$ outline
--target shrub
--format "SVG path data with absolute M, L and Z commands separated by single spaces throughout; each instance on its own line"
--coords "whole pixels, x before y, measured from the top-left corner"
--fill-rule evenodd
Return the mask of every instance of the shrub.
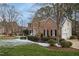
M 56 40 L 51 39 L 47 41 L 49 42 L 48 43 L 52 46 L 54 46 L 56 42 Z
M 30 34 L 28 29 L 24 29 L 26 30 L 23 30 L 23 34 L 26 36 Z
M 57 40 L 57 37 L 52 37 L 49 39 Z
M 38 37 L 34 36 L 28 36 L 28 40 L 35 41 L 37 42 L 39 39 Z
M 24 36 L 20 37 L 20 39 L 27 39 L 25 38 L 27 37 Z
M 77 39 L 78 37 L 74 35 L 69 38 L 71 39 Z
M 59 42 L 62 43 L 60 42 L 65 41 L 65 39 L 60 39 Z
M 46 42 L 51 39 L 50 38 L 50 37 L 42 37 L 41 40 L 45 42 Z
M 61 46 L 66 48 L 70 48 L 68 47 L 72 46 L 72 43 L 68 41 L 63 40 L 63 41 L 60 42 Z

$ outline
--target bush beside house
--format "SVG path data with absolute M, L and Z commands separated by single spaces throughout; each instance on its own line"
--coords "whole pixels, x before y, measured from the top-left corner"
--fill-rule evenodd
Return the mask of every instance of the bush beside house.
M 30 30 L 27 29 L 23 30 L 23 35 L 27 36 L 28 34 L 29 36 L 29 31 Z
M 28 36 L 28 40 L 35 41 L 35 42 L 39 42 L 40 39 L 40 42 L 44 42 L 45 43 L 46 42 L 50 44 L 50 46 L 55 46 L 55 44 L 56 44 L 58 40 L 56 38 L 44 37 L 38 38 L 40 37 L 34 36 Z M 72 43 L 68 41 L 67 41 L 64 39 L 60 39 L 59 42 L 62 48 L 63 47 L 68 48 L 73 45 L 72 44 Z
M 26 39 L 28 37 L 24 36 L 21 36 L 20 39 Z
M 78 36 L 73 35 L 69 38 L 72 39 L 78 39 Z
M 60 44 L 62 47 L 68 48 L 73 45 L 72 44 L 72 43 L 68 41 L 61 41 Z
M 32 36 L 28 36 L 28 40 L 34 41 L 37 42 L 49 42 L 47 41 L 51 38 L 49 37 L 44 37 Z
M 55 46 L 55 42 L 56 44 L 57 42 L 58 41 L 52 39 L 48 40 L 48 42 L 50 45 L 51 46 Z
M 68 41 L 64 40 L 66 39 L 61 39 L 60 38 L 59 43 L 61 46 L 61 47 L 66 48 L 68 48 L 72 46 L 72 43 Z M 48 42 L 51 46 L 55 46 L 56 42 L 57 44 L 57 39 L 52 39 L 48 40 Z
M 50 41 L 50 37 L 42 37 L 41 40 L 43 42 L 48 42 L 49 39 Z
M 28 36 L 28 40 L 29 40 L 33 41 L 38 42 L 39 38 L 35 36 Z

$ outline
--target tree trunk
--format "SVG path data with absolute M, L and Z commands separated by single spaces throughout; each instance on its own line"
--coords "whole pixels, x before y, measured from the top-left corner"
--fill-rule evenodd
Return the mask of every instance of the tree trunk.
M 61 37 L 61 29 L 60 25 L 61 15 L 61 10 L 58 9 L 60 9 L 60 5 L 58 3 L 57 5 L 57 37 L 58 43 L 59 45 L 59 41 Z
M 76 34 L 76 10 L 75 12 L 75 36 Z

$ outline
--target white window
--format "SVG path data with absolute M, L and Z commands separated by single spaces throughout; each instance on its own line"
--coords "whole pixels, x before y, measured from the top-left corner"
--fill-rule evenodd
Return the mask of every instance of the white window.
M 69 22 L 67 24 L 69 27 Z

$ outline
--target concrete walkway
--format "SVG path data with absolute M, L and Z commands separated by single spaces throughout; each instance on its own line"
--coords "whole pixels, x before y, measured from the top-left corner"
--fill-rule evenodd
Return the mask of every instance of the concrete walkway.
M 71 42 L 72 42 L 73 45 L 70 47 L 74 48 L 79 49 L 79 40 L 75 39 L 71 40 L 67 40 Z

